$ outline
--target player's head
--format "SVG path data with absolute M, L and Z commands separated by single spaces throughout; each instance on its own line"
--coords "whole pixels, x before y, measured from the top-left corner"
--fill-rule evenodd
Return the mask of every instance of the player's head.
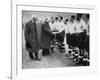
M 51 22 L 54 22 L 55 18 L 53 17 L 51 17 Z
M 90 17 L 90 15 L 88 14 L 86 14 L 86 18 L 89 19 Z
M 64 22 L 66 25 L 68 23 L 68 19 L 65 19 Z
M 59 21 L 62 21 L 63 19 L 63 17 L 61 16 L 59 16 Z
M 70 21 L 74 21 L 75 20 L 75 16 L 73 14 L 70 19 Z
M 82 18 L 82 14 L 80 13 L 79 12 L 76 16 L 76 19 L 79 20 Z
M 60 19 L 58 17 L 55 17 L 55 22 L 56 22 Z

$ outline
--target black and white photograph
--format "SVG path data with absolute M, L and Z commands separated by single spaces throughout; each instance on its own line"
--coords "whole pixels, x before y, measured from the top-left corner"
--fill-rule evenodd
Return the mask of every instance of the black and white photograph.
M 12 62 L 12 79 L 21 80 L 28 79 L 43 78 L 62 77 L 73 76 L 78 75 L 76 76 L 92 74 L 96 73 L 97 67 L 96 61 L 97 57 L 96 52 L 97 54 L 96 42 L 97 44 L 96 37 L 96 15 L 95 8 L 91 6 L 84 6 L 57 4 L 42 4 L 19 2 L 12 5 L 13 6 L 12 11 Z
M 53 80 L 100 80 L 99 76 L 100 74 L 100 57 L 99 59 L 100 53 L 100 47 L 99 49 L 100 43 L 100 22 L 99 24 L 100 18 L 100 10 L 99 12 L 100 7 L 99 0 L 1 0 L 1 11 L 0 16 L 1 24 L 1 36 L 0 42 L 1 47 L 0 50 L 1 55 L 0 59 L 0 80 Z
M 38 11 L 22 10 L 22 69 L 27 69 L 44 68 L 48 68 L 73 67 L 90 66 L 90 50 L 89 52 L 90 47 L 89 42 L 90 44 L 90 14 L 88 13 L 83 13 L 61 12 L 43 11 Z

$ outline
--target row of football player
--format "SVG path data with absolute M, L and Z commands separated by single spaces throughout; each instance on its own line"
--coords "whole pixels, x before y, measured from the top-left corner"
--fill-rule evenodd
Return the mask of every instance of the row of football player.
M 70 20 L 67 19 L 63 20 L 63 16 L 62 18 L 60 15 L 59 20 L 56 16 L 55 20 L 52 16 L 51 21 L 49 24 L 52 31 L 56 31 L 57 33 L 55 34 L 58 41 L 63 42 L 64 42 L 65 46 L 65 48 L 67 48 L 66 51 L 69 50 L 69 55 L 70 53 L 72 57 L 73 55 L 74 60 L 75 60 L 79 63 L 81 63 L 87 65 L 88 65 L 89 61 L 89 14 L 86 14 L 85 21 L 82 19 L 82 14 L 78 14 L 75 16 L 71 16 Z M 65 31 L 65 34 L 62 34 L 63 31 Z M 68 49 L 66 46 L 66 45 L 68 45 Z M 63 36 L 64 35 L 66 36 Z

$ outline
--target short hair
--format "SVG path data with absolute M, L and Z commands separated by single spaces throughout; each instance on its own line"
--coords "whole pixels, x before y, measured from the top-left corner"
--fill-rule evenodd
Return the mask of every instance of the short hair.
M 90 15 L 88 14 L 86 14 L 86 18 L 89 19 L 90 17 Z
M 55 17 L 55 20 L 58 20 L 58 17 Z
M 75 16 L 73 15 L 72 14 L 71 18 L 75 19 Z
M 82 18 L 80 17 L 82 17 L 82 13 L 78 13 L 77 16 L 78 17 Z
M 58 17 L 62 20 L 63 20 L 63 17 L 61 16 Z
M 68 19 L 66 19 L 64 20 L 68 22 Z

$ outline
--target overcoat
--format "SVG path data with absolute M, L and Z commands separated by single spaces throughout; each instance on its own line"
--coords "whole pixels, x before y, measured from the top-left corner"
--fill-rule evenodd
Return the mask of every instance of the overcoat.
M 42 50 L 44 48 L 50 48 L 52 37 L 52 30 L 51 32 L 50 27 L 48 23 L 46 22 L 44 22 L 41 27 L 41 46 Z
M 37 52 L 39 48 L 39 41 L 38 36 L 39 38 L 38 33 L 38 29 L 36 24 L 34 24 L 34 21 L 33 23 L 31 19 L 30 21 L 26 23 L 25 28 L 25 32 L 24 32 L 26 44 L 26 49 L 30 52 Z

